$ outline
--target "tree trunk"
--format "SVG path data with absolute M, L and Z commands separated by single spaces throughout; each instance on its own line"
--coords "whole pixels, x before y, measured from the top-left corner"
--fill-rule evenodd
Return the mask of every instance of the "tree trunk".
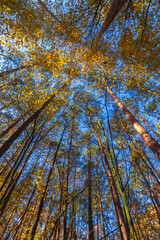
M 100 188 L 99 180 L 98 165 L 97 160 L 96 162 L 96 168 L 97 180 L 98 194 L 98 198 L 100 207 L 101 221 L 103 234 L 104 236 L 103 235 L 104 240 L 106 240 L 105 234 L 106 235 L 105 231 L 104 218 L 103 213 L 102 198 Z
M 17 101 L 14 100 L 13 101 L 8 103 L 2 107 L 0 108 L 0 112 L 1 111 L 6 108 L 13 104 L 13 103 Z
M 7 160 L 7 162 L 1 170 L 0 172 L 0 176 L 4 174 L 4 172 L 8 169 L 9 165 L 10 167 L 12 162 L 15 158 L 15 157 L 19 152 L 23 146 L 18 146 L 18 147 L 15 152 L 14 152 L 12 156 L 9 160 L 8 162 Z
M 145 119 L 146 118 L 144 118 L 138 113 L 137 113 L 140 118 L 141 118 L 144 123 L 145 124 L 149 127 L 152 132 L 159 138 L 160 138 L 160 134 L 159 134 L 149 125 Z
M 134 146 L 144 164 L 146 168 L 147 169 L 149 170 L 153 178 L 154 178 L 158 185 L 160 185 L 160 182 L 159 182 L 155 167 L 154 166 L 153 164 L 148 157 L 142 147 L 139 143 L 135 138 L 133 134 L 128 134 L 125 127 L 123 126 L 125 125 L 122 125 L 124 132 L 126 132 L 127 133 L 129 138 L 131 142 Z M 126 140 L 126 142 L 130 150 L 131 150 L 130 145 L 128 142 L 128 140 Z M 146 157 L 146 161 L 145 159 Z
M 157 214 L 157 217 L 160 225 L 160 203 L 158 197 L 154 191 L 153 191 L 151 186 L 146 177 L 143 170 L 142 171 L 141 166 L 138 161 L 138 160 L 133 164 L 137 166 L 142 177 L 146 185 L 146 186 L 143 187 L 146 188 L 147 188 L 147 193 L 148 191 L 149 196 L 151 199 L 154 206 L 155 210 Z M 145 184 L 142 181 L 143 185 Z M 153 202 L 155 201 L 155 203 Z M 154 204 L 156 203 L 156 205 Z M 135 170 L 136 172 L 136 169 Z M 154 201 L 153 200 L 154 198 Z
M 73 131 L 73 121 L 75 120 L 72 120 L 72 125 L 71 130 L 70 141 L 68 155 L 67 170 L 65 182 L 66 182 L 65 184 L 64 197 L 65 201 L 64 199 L 64 206 L 65 212 L 64 210 L 63 226 L 63 240 L 67 240 L 68 236 L 67 229 L 67 216 L 68 200 L 68 192 L 69 182 L 70 166 L 71 149 L 72 145 Z
M 88 172 L 88 220 L 89 234 L 89 238 L 87 239 L 92 240 L 94 240 L 95 239 L 94 234 L 93 222 L 92 205 L 92 190 L 91 169 L 91 151 L 90 140 L 91 134 L 89 129 L 89 133 L 88 148 L 88 160 L 87 164 Z
M 4 71 L 0 73 L 0 77 L 4 77 L 5 75 L 9 75 L 10 74 L 18 71 L 21 70 L 27 69 L 31 67 L 33 65 L 28 65 L 30 66 L 22 66 L 17 68 L 6 70 L 8 71 Z
M 7 134 L 11 129 L 19 123 L 24 116 L 25 115 L 23 115 L 19 117 L 11 124 L 5 129 L 0 133 L 0 138 L 1 138 Z
M 137 236 L 132 219 L 129 208 L 127 202 L 126 196 L 124 190 L 123 190 L 119 180 L 118 171 L 115 167 L 114 165 L 113 158 L 107 136 L 105 134 L 104 128 L 102 126 L 98 118 L 98 123 L 103 132 L 106 142 L 107 146 L 107 150 L 109 155 L 110 162 L 113 173 L 118 189 L 122 199 L 124 208 L 125 210 L 125 212 L 129 226 L 132 236 L 134 240 L 138 240 Z M 113 151 L 114 153 L 114 148 Z M 115 158 L 115 153 L 114 156 Z
M 3 228 L 3 232 L 2 230 L 0 234 L 0 239 L 4 239 L 4 235 L 7 231 L 8 226 L 14 215 L 14 213 L 13 211 L 10 215 L 9 219 L 5 225 L 4 230 Z
M 103 157 L 104 158 L 107 169 L 108 181 L 112 196 L 112 197 L 114 204 L 116 212 L 118 223 L 120 230 L 122 240 L 129 240 L 128 231 L 127 225 L 124 219 L 123 211 L 121 205 L 120 199 L 119 198 L 118 193 L 115 182 L 114 177 L 111 170 L 109 163 L 107 158 L 102 144 L 98 133 L 94 127 L 95 126 L 93 126 L 95 133 L 97 137 L 98 143 L 102 153 Z
M 16 226 L 15 232 L 12 239 L 14 240 L 15 239 L 19 229 L 21 225 L 26 214 L 28 210 L 28 208 L 31 202 L 36 190 L 36 185 L 37 187 L 36 183 L 35 185 L 32 192 L 27 204 L 23 213 L 17 227 Z
M 77 240 L 76 227 L 76 217 L 77 213 L 75 212 L 77 212 L 75 204 L 75 201 L 73 201 L 73 218 L 74 216 L 73 227 L 72 238 L 73 240 Z M 74 194 L 75 192 L 76 187 L 77 175 L 77 163 L 75 159 L 75 163 L 73 164 L 75 164 L 74 171 Z
M 115 101 L 120 108 L 128 119 L 136 131 L 138 132 L 141 137 L 152 151 L 160 161 L 160 144 L 146 131 L 143 127 L 135 118 L 130 112 L 122 103 L 110 89 L 107 85 L 106 87 L 103 87 L 108 91 Z
M 100 32 L 98 36 L 98 39 L 100 39 L 108 28 L 109 28 L 110 25 L 118 14 L 121 9 L 128 0 L 114 0 L 112 4 L 105 20 L 100 30 Z
M 57 147 L 53 160 L 48 174 L 47 179 L 43 193 L 39 204 L 37 215 L 31 231 L 30 238 L 30 240 L 33 240 L 35 236 L 35 235 L 38 225 L 41 213 L 43 209 L 45 197 L 47 192 L 50 180 L 54 167 L 56 161 L 59 148 L 61 144 L 64 133 L 66 128 L 64 128 L 64 130 L 62 134 L 61 138 Z
M 17 157 L 17 158 L 9 172 L 7 174 L 5 178 L 3 183 L 0 188 L 0 192 L 2 191 L 9 178 L 10 178 L 10 182 L 5 190 L 5 191 L 1 197 L 0 200 L 0 205 L 3 198 L 4 195 L 5 197 L 5 192 L 7 192 L 9 188 L 12 184 L 13 179 L 18 168 L 22 162 L 25 155 L 25 154 L 30 146 L 30 145 L 32 141 L 32 139 L 31 138 L 27 136 L 24 140 L 23 144 L 22 142 L 21 150 L 18 156 Z
M 2 207 L 1 207 L 0 211 L 0 215 L 2 215 L 7 205 L 12 193 L 14 190 L 23 171 L 31 155 L 34 150 L 38 140 L 39 134 L 38 134 L 37 138 L 30 151 L 19 171 L 19 172 L 15 178 L 12 184 L 12 185 L 9 190 L 7 195 L 3 201 Z
M 52 228 L 51 233 L 49 237 L 49 240 L 54 240 L 54 232 L 56 232 L 57 236 L 56 234 L 56 238 L 57 240 L 60 239 L 60 231 L 61 225 L 60 227 L 61 223 L 61 218 L 62 214 L 61 212 L 63 199 L 64 183 L 64 172 L 62 169 L 62 175 L 60 181 L 60 200 L 58 212 L 58 217 L 55 222 L 53 227 Z M 64 165 L 65 159 L 64 157 L 63 165 L 63 169 L 64 169 Z M 57 232 L 55 231 L 56 229 L 57 231 Z
M 99 240 L 99 218 L 98 209 L 97 212 L 97 240 Z
M 60 197 L 59 210 L 59 216 L 61 213 L 62 206 L 63 192 L 63 177 L 62 175 L 61 185 L 60 183 L 61 188 Z M 59 221 L 57 223 L 57 240 L 60 238 L 60 218 Z
M 12 144 L 20 135 L 33 120 L 36 119 L 43 109 L 52 101 L 55 96 L 55 94 L 52 94 L 50 98 L 35 112 L 24 121 L 12 135 L 8 137 L 8 138 L 4 143 L 0 145 L 0 157 L 2 157 L 5 152 L 9 149 Z

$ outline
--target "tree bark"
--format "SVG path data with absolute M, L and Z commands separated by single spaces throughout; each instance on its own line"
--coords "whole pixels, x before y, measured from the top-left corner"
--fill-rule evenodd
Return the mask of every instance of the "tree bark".
M 144 128 L 135 118 L 130 112 L 124 105 L 116 96 L 108 86 L 105 86 L 107 87 L 103 87 L 108 91 L 115 101 L 120 108 L 128 119 L 134 128 L 139 134 L 141 137 L 152 151 L 159 160 L 160 160 L 160 144 L 147 132 Z
M 102 153 L 103 157 L 104 158 L 107 169 L 107 174 L 109 186 L 111 191 L 112 197 L 114 204 L 116 212 L 118 223 L 120 230 L 122 240 L 129 240 L 128 231 L 127 225 L 124 219 L 123 211 L 121 205 L 120 199 L 119 198 L 118 193 L 115 182 L 114 177 L 111 170 L 109 163 L 107 158 L 102 144 L 98 133 L 94 127 L 93 125 L 93 128 L 94 130 L 98 141 L 99 147 Z
M 63 175 L 61 181 L 60 187 L 61 185 L 60 189 L 61 189 L 60 193 L 60 197 L 59 210 L 59 216 L 61 213 L 62 206 L 63 192 Z M 60 235 L 60 218 L 59 221 L 57 223 L 57 240 L 59 239 Z
M 26 214 L 28 210 L 28 208 L 31 202 L 36 190 L 37 185 L 35 183 L 35 185 L 32 192 L 27 204 L 24 211 L 23 212 L 23 213 L 17 227 L 16 226 L 15 232 L 12 239 L 14 240 L 16 237 L 19 229 L 21 225 Z
M 0 172 L 0 176 L 4 174 L 4 172 L 8 169 L 9 165 L 10 167 L 13 160 L 14 160 L 16 156 L 19 152 L 23 146 L 18 146 L 18 147 L 15 152 L 14 152 L 12 156 L 9 160 L 8 162 L 7 160 L 7 162 L 1 170 Z
M 4 71 L 0 73 L 0 77 L 2 77 L 6 75 L 8 75 L 12 73 L 17 72 L 17 71 L 27 69 L 31 67 L 33 65 L 28 65 L 30 66 L 22 66 L 17 68 L 6 70 L 8 71 Z
M 15 101 L 14 99 L 13 101 L 8 103 L 2 107 L 0 108 L 0 112 L 1 111 L 6 108 L 13 104 Z
M 67 216 L 68 200 L 68 192 L 69 182 L 70 166 L 71 149 L 72 145 L 73 131 L 73 123 L 72 121 L 71 134 L 69 148 L 68 156 L 67 169 L 66 178 L 65 180 L 66 184 L 65 182 L 64 198 L 65 199 L 64 202 L 64 209 L 65 209 L 63 221 L 63 240 L 67 240 L 68 239 L 67 226 Z
M 8 137 L 8 138 L 4 143 L 0 145 L 0 157 L 2 157 L 5 152 L 9 149 L 12 144 L 20 135 L 32 121 L 38 117 L 38 116 L 47 105 L 52 101 L 55 96 L 55 94 L 52 94 L 50 98 L 40 107 L 38 108 L 36 112 L 35 112 L 24 121 L 12 135 Z
M 98 197 L 100 208 L 101 219 L 102 227 L 103 234 L 104 236 L 103 235 L 104 240 L 106 240 L 105 235 L 106 235 L 105 231 L 104 218 L 103 212 L 102 199 L 100 188 L 99 177 L 98 168 L 98 164 L 96 160 L 96 167 L 97 181 L 98 193 Z
M 91 151 L 90 140 L 90 136 L 91 134 L 89 129 L 88 149 L 88 159 L 87 163 L 88 175 L 88 219 L 89 235 L 89 240 L 93 240 L 95 239 L 94 234 L 93 222 L 92 205 L 92 190 L 91 173 Z
M 114 165 L 113 158 L 111 151 L 111 150 L 108 139 L 105 133 L 104 129 L 101 124 L 98 118 L 98 123 L 103 132 L 106 142 L 107 146 L 107 149 L 109 156 L 111 166 L 111 170 L 112 169 L 115 180 L 116 183 L 120 194 L 122 199 L 124 208 L 128 223 L 132 236 L 134 240 L 138 240 L 137 236 L 132 219 L 129 208 L 127 202 L 126 196 L 124 190 L 123 190 L 119 180 L 118 171 L 115 167 Z M 115 158 L 115 153 L 114 156 Z
M 7 174 L 5 178 L 3 183 L 0 188 L 0 192 L 1 192 L 7 182 L 7 181 L 10 177 L 10 182 L 6 188 L 4 193 L 3 194 L 0 199 L 0 205 L 2 201 L 2 200 L 5 195 L 5 191 L 6 193 L 12 184 L 12 181 L 18 168 L 23 160 L 24 157 L 32 141 L 32 139 L 31 138 L 27 136 L 24 140 L 23 142 L 20 150 L 21 150 L 18 156 L 17 157 L 17 158 L 9 172 Z
M 152 132 L 159 138 L 160 138 L 160 134 L 159 134 L 146 122 L 145 118 L 144 118 L 138 113 L 137 113 L 140 118 L 142 118 L 142 120 L 144 123 L 145 124 L 149 127 Z
M 120 11 L 121 9 L 128 0 L 114 0 L 112 4 L 105 20 L 100 30 L 100 32 L 98 36 L 98 39 L 100 39 L 103 35 L 105 32 L 109 27 L 113 21 Z
M 145 152 L 141 146 L 132 134 L 128 134 L 128 136 L 131 142 L 134 146 L 144 164 L 146 169 L 148 169 L 150 173 L 157 183 L 159 186 L 160 184 L 157 174 L 156 176 L 156 172 L 155 168 L 150 160 L 147 156 Z M 127 133 L 126 129 L 123 124 L 124 123 L 120 122 L 122 123 L 123 131 Z M 131 150 L 130 143 L 129 145 L 127 138 L 126 141 L 128 148 L 129 146 L 130 152 Z M 146 161 L 145 159 L 146 156 Z
M 0 133 L 0 138 L 1 138 L 7 134 L 11 129 L 19 123 L 24 116 L 25 115 L 23 115 L 19 117 L 5 129 Z
M 63 131 L 62 135 L 56 150 L 55 153 L 50 169 L 47 176 L 47 179 L 43 193 L 39 204 L 37 215 L 31 231 L 30 238 L 30 240 L 33 240 L 35 236 L 39 221 L 41 213 L 43 209 L 45 197 L 48 189 L 49 184 L 51 177 L 54 167 L 56 161 L 59 148 L 61 144 L 62 140 L 66 127 L 65 127 Z
M 10 199 L 11 195 L 15 188 L 22 173 L 31 155 L 34 150 L 38 140 L 39 134 L 38 134 L 37 138 L 30 151 L 23 164 L 22 165 L 20 170 L 19 171 L 19 172 L 13 181 L 12 185 L 9 190 L 8 193 L 3 201 L 3 202 L 2 206 L 0 210 L 0 215 L 2 215 Z

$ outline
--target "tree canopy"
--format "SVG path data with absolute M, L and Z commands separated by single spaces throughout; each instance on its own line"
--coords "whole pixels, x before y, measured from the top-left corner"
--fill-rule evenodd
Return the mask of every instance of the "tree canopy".
M 103 240 L 153 240 L 160 239 L 160 183 L 159 179 L 160 143 L 160 113 L 159 109 L 160 99 L 159 68 L 159 8 L 158 1 L 152 0 L 51 0 L 0 0 L 1 21 L 0 52 L 0 124 L 0 238 L 16 240 L 26 239 L 53 240 Z

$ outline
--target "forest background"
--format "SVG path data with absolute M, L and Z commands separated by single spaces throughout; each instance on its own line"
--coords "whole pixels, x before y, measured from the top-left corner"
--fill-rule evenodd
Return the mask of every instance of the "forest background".
M 80 239 L 99 240 L 130 240 L 152 240 L 160 239 L 160 184 L 159 180 L 160 140 L 160 113 L 159 108 L 160 84 L 158 80 L 159 74 L 159 4 L 157 0 L 51 0 L 0 0 L 1 23 L 0 52 L 0 94 L 1 98 L 0 109 L 0 205 L 0 238 L 18 240 L 24 239 L 59 240 L 76 240 Z

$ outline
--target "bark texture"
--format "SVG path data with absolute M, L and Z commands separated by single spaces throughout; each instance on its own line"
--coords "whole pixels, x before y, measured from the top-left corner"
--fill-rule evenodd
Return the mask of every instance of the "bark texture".
M 22 116 L 21 116 L 18 118 L 5 129 L 0 133 L 0 138 L 1 138 L 6 135 L 9 131 L 19 123 L 24 116 L 23 114 Z
M 108 86 L 105 87 L 120 108 L 128 119 L 134 128 L 139 134 L 141 137 L 152 151 L 159 160 L 160 160 L 160 145 L 145 129 L 135 118 L 130 112 L 124 105 L 116 96 Z
M 0 157 L 2 157 L 5 152 L 9 149 L 12 144 L 20 135 L 33 120 L 36 119 L 43 109 L 52 101 L 55 96 L 55 94 L 52 94 L 50 98 L 39 108 L 38 108 L 36 112 L 35 112 L 30 116 L 20 125 L 16 131 L 14 131 L 12 135 L 8 137 L 4 143 L 0 145 Z
M 34 150 L 38 140 L 39 135 L 38 135 L 36 140 L 27 156 L 19 171 L 17 175 L 13 181 L 13 182 L 3 202 L 2 206 L 0 210 L 0 215 L 2 215 L 5 210 L 6 207 L 15 188 L 21 175 L 22 175 L 22 173 L 31 155 Z
M 58 151 L 62 141 L 64 133 L 66 128 L 64 128 L 64 130 L 62 134 L 61 138 L 57 147 L 55 153 L 50 169 L 48 173 L 47 178 L 43 192 L 42 196 L 41 197 L 39 205 L 38 210 L 35 221 L 32 228 L 30 236 L 30 240 L 33 240 L 35 236 L 38 225 L 40 218 L 43 208 L 45 199 L 49 185 L 52 174 L 54 167 L 55 163 L 56 163 Z
M 8 75 L 18 71 L 21 70 L 27 69 L 31 67 L 31 65 L 27 66 L 22 66 L 17 68 L 6 70 L 8 71 L 4 71 L 0 73 L 0 77 L 5 77 L 3 76 Z
M 88 170 L 88 219 L 89 235 L 89 240 L 93 240 L 95 239 L 94 236 L 93 219 L 92 208 L 92 187 L 91 172 L 91 150 L 90 141 L 90 137 L 89 135 L 88 148 L 88 162 L 87 166 Z M 90 131 L 89 134 L 90 136 Z
M 121 9 L 128 0 L 114 0 L 112 4 L 105 20 L 100 30 L 100 32 L 98 36 L 98 39 L 100 39 L 103 35 L 105 32 L 109 27 L 113 21 L 120 11 Z
M 111 191 L 112 197 L 114 204 L 116 212 L 118 223 L 120 230 L 122 240 L 129 240 L 129 234 L 127 225 L 125 221 L 121 204 L 118 194 L 118 193 L 115 182 L 114 177 L 112 173 L 110 165 L 106 155 L 101 141 L 98 133 L 94 127 L 95 126 L 93 126 L 98 142 L 100 150 L 101 150 L 103 156 L 107 169 L 107 173 L 109 186 Z

